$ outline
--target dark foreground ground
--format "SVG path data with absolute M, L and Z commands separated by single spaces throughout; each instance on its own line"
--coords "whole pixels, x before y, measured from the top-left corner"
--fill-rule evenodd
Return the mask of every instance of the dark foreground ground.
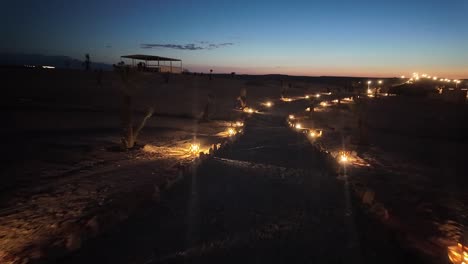
M 59 261 L 59 263 L 307 263 L 417 263 L 418 259 L 401 247 L 391 234 L 362 212 L 345 183 L 336 180 L 336 176 L 324 164 L 323 157 L 301 134 L 291 131 L 284 123 L 284 116 L 256 115 L 247 122 L 244 134 L 230 147 L 224 149 L 214 157 L 204 162 L 182 181 L 167 193 L 163 194 L 161 203 L 146 210 L 140 215 L 129 220 L 120 229 L 92 241 L 75 254 Z

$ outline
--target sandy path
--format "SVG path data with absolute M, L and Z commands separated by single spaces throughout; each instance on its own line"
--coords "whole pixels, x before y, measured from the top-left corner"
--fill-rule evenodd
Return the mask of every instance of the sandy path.
M 302 263 L 306 262 L 329 263 L 395 263 L 414 262 L 411 256 L 400 248 L 388 233 L 361 212 L 351 197 L 347 186 L 337 182 L 324 164 L 323 157 L 308 142 L 306 138 L 288 129 L 284 123 L 284 116 L 258 115 L 248 121 L 244 135 L 231 146 L 220 151 L 217 156 L 206 161 L 181 182 L 163 196 L 161 204 L 150 208 L 138 217 L 131 219 L 117 231 L 95 240 L 74 255 L 62 260 L 62 263 L 237 263 L 243 262 L 256 263 Z

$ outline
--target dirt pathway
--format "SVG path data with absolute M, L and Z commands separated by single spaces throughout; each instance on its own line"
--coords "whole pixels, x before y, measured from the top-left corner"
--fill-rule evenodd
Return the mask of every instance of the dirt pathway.
M 119 230 L 91 242 L 74 255 L 62 260 L 61 263 L 266 263 L 403 263 L 416 262 L 410 254 L 399 247 L 395 240 L 373 220 L 362 214 L 352 197 L 346 184 L 339 183 L 324 165 L 323 158 L 301 134 L 291 131 L 284 123 L 284 116 L 256 115 L 247 122 L 244 135 L 230 147 L 225 148 L 214 157 L 205 161 L 181 182 L 163 196 L 160 205 L 150 208 L 139 216 L 131 219 Z

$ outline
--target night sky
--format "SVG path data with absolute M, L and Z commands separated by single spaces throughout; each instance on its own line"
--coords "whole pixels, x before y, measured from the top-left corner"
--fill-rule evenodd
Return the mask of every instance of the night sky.
M 212 68 L 217 72 L 260 73 L 279 73 L 299 75 L 329 75 L 398 76 L 416 71 L 451 78 L 468 78 L 468 0 L 386 1 L 282 1 L 129 1 L 66 1 L 62 0 L 2 1 L 0 32 L 2 36 L 0 52 L 54 55 L 65 55 L 80 59 L 90 52 L 92 60 L 111 64 L 119 61 L 120 54 L 148 54 L 181 58 L 191 71 L 200 71 Z

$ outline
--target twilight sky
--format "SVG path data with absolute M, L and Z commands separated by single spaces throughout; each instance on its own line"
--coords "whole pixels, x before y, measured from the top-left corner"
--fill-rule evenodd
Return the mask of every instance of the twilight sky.
M 81 59 L 89 52 L 93 61 L 117 63 L 121 54 L 147 54 L 181 58 L 187 68 L 193 71 L 205 71 L 213 67 L 215 72 L 260 73 L 278 73 L 298 75 L 398 76 L 416 71 L 451 78 L 468 78 L 468 0 L 353 1 L 349 0 L 289 1 L 245 1 L 241 0 L 223 1 L 180 1 L 176 0 L 154 1 L 81 0 L 73 2 L 69 0 L 15 0 L 2 3 L 0 31 L 0 52 L 33 53 L 52 55 L 65 55 Z

